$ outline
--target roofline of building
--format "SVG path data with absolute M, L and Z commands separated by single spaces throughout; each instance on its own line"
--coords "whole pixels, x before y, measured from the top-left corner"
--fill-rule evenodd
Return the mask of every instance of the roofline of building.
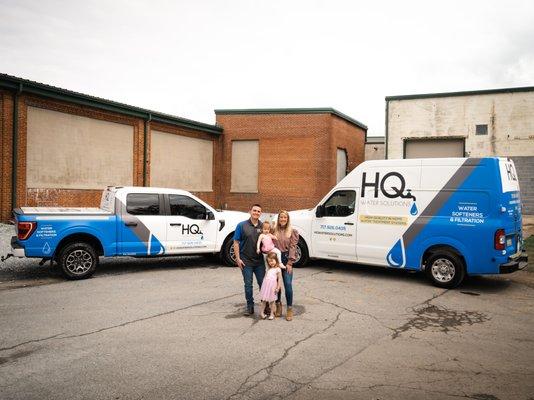
M 365 144 L 384 144 L 385 142 L 385 136 L 367 136 Z
M 364 124 L 333 108 L 329 107 L 325 107 L 323 108 L 276 108 L 254 109 L 218 109 L 214 110 L 216 115 L 228 115 L 251 114 L 333 114 L 358 127 L 366 131 L 369 128 Z
M 469 91 L 447 92 L 419 94 L 402 95 L 386 96 L 385 98 L 386 102 L 394 100 L 407 100 L 416 99 L 431 98 L 452 97 L 463 96 L 478 95 L 495 94 L 508 93 L 527 92 L 534 91 L 534 86 L 529 86 L 525 87 L 504 88 L 496 89 L 479 90 Z
M 223 130 L 221 127 L 179 117 L 172 115 L 133 106 L 76 92 L 61 88 L 25 79 L 6 74 L 0 73 L 0 89 L 14 90 L 20 93 L 28 93 L 47 98 L 74 103 L 80 105 L 92 107 L 98 109 L 122 114 L 143 119 L 172 125 L 184 128 L 215 134 L 222 134 Z

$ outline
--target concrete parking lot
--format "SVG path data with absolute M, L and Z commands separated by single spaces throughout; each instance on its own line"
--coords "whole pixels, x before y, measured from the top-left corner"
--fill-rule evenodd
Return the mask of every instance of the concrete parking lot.
M 534 273 L 525 271 L 505 276 L 470 278 L 457 290 L 444 290 L 430 286 L 421 274 L 328 262 L 316 262 L 295 272 L 295 318 L 291 323 L 281 319 L 266 321 L 242 316 L 244 300 L 240 271 L 202 257 L 147 260 L 123 258 L 103 261 L 93 278 L 82 281 L 64 281 L 55 268 L 37 266 L 37 261 L 16 262 L 11 259 L 0 267 L 0 398 L 5 399 L 272 399 L 456 399 L 534 399 Z M 2 248 L 9 227 L 3 226 Z

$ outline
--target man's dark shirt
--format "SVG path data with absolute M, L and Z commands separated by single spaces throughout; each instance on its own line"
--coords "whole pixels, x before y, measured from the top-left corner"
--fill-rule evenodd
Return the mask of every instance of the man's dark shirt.
M 256 226 L 253 225 L 250 219 L 249 219 L 238 224 L 235 231 L 233 239 L 239 242 L 240 256 L 241 260 L 247 265 L 259 265 L 263 263 L 263 259 L 262 254 L 257 254 L 257 242 L 261 232 L 262 223 L 260 220 Z

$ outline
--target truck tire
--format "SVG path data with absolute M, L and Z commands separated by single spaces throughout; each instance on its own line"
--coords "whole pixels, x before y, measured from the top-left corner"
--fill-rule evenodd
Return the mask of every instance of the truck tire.
M 296 250 L 296 260 L 293 266 L 297 268 L 299 267 L 303 267 L 308 263 L 309 259 L 309 254 L 307 246 L 304 240 L 300 237 L 299 238 L 299 239 Z
M 442 250 L 438 250 L 429 257 L 426 263 L 425 271 L 428 277 L 435 286 L 448 289 L 456 287 L 462 282 L 465 276 L 465 266 L 463 261 L 460 256 L 449 250 L 444 249 Z
M 228 266 L 236 266 L 235 256 L 233 248 L 233 235 L 232 233 L 225 241 L 221 249 L 221 251 L 220 255 L 223 262 L 225 264 Z
M 74 280 L 84 279 L 90 277 L 95 271 L 98 264 L 98 257 L 94 247 L 85 242 L 74 242 L 68 244 L 61 249 L 57 260 L 63 274 L 67 279 Z

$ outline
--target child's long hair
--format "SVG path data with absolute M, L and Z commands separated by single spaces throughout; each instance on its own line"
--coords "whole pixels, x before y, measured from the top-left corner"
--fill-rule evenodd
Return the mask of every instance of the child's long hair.
M 269 252 L 266 257 L 267 261 L 268 268 L 273 268 L 278 267 L 279 265 L 278 257 L 276 253 L 274 252 Z M 276 265 L 273 267 L 271 267 L 271 266 L 268 261 L 270 259 L 272 259 L 276 261 Z

